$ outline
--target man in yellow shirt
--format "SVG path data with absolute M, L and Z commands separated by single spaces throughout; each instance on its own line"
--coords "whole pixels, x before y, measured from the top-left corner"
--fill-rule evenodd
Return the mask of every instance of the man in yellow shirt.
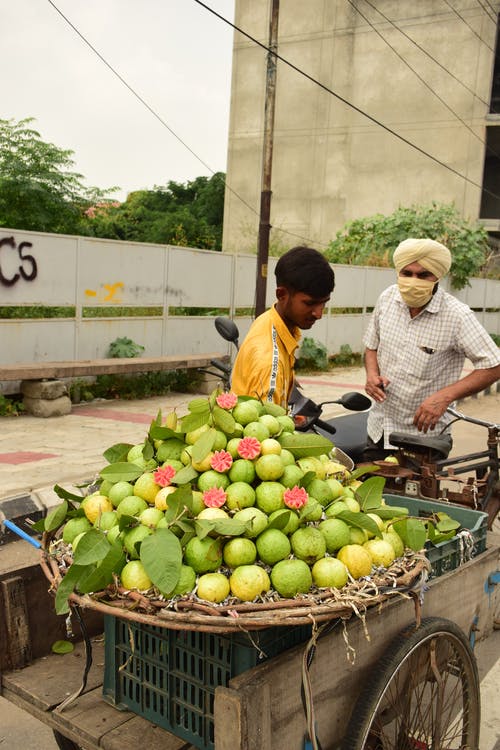
M 295 353 L 300 341 L 300 330 L 308 330 L 319 320 L 334 288 L 334 273 L 328 262 L 321 253 L 309 247 L 299 246 L 291 249 L 280 258 L 275 269 L 277 302 L 253 322 L 236 358 L 233 369 L 231 390 L 238 395 L 249 395 L 264 401 L 272 401 L 286 408 L 293 385 Z

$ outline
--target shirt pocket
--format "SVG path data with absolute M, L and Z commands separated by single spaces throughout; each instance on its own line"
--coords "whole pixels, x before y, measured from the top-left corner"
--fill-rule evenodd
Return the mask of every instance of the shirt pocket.
M 408 368 L 408 374 L 419 380 L 433 381 L 438 375 L 443 365 L 445 364 L 447 356 L 446 351 L 438 349 L 431 343 L 421 343 L 416 346 L 413 352 L 413 356 L 409 357 Z

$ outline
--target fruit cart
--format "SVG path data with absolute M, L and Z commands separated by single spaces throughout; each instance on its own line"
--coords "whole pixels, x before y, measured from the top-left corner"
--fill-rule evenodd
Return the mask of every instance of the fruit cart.
M 154 419 L 144 444 L 111 446 L 104 454 L 108 464 L 84 495 L 55 487 L 63 502 L 34 527 L 44 533 L 37 577 L 31 570 L 8 575 L 0 586 L 8 648 L 2 655 L 2 694 L 52 727 L 61 750 L 111 750 L 144 744 L 151 750 L 350 750 L 478 749 L 480 708 L 478 674 L 471 646 L 477 637 L 487 637 L 499 615 L 499 539 L 487 531 L 487 514 L 460 506 L 385 494 L 383 477 L 359 480 L 348 456 L 325 454 L 332 444 L 322 436 L 297 433 L 288 415 L 275 413 L 280 407 L 216 392 L 207 399 L 193 399 L 180 423 L 175 413 Z M 57 628 L 80 632 L 80 643 L 71 653 L 49 653 Z M 255 549 L 252 561 L 232 563 L 225 554 L 233 540 Z M 343 570 L 342 583 L 316 576 L 317 564 Z M 214 578 L 224 586 L 212 596 L 201 585 Z M 401 531 L 399 553 L 382 535 Z M 325 525 L 347 535 L 342 542 L 327 536 Z M 264 536 L 279 542 L 261 545 Z
M 473 734 L 477 732 L 479 717 L 477 673 L 467 643 L 488 636 L 499 611 L 498 577 L 500 541 L 471 515 L 480 553 L 461 565 L 459 540 L 444 543 L 442 549 L 433 550 L 435 574 L 428 581 L 421 609 L 413 597 L 392 596 L 359 616 L 328 619 L 312 650 L 306 646 L 312 628 L 301 625 L 270 633 L 270 628 L 221 634 L 150 626 L 145 615 L 144 624 L 105 614 L 105 638 L 97 634 L 102 624 L 97 610 L 80 608 L 92 645 L 92 663 L 82 693 L 61 709 L 61 703 L 80 691 L 87 654 L 81 641 L 70 655 L 50 654 L 50 645 L 61 632 L 61 618 L 54 617 L 52 599 L 46 595 L 46 582 L 36 565 L 10 572 L 2 581 L 3 608 L 10 649 L 3 656 L 2 695 L 54 729 L 62 750 L 131 748 L 140 742 L 152 750 L 192 750 L 211 746 L 218 750 L 300 750 L 311 745 L 309 726 L 314 726 L 323 748 L 368 748 L 369 728 L 383 711 L 400 710 L 391 689 L 408 694 L 408 674 L 400 665 L 421 666 L 430 645 L 437 646 L 437 669 L 441 677 L 459 673 L 459 691 L 456 695 Z M 439 658 L 439 647 L 453 650 L 447 666 Z M 452 721 L 445 706 L 440 707 L 443 721 Z M 424 618 L 415 631 L 415 619 Z M 447 747 L 463 747 L 450 741 Z M 426 747 L 422 742 L 407 747 Z M 390 743 L 378 747 L 398 747 Z

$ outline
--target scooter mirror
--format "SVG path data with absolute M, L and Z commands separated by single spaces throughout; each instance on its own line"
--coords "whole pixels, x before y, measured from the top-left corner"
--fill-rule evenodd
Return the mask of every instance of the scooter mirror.
M 220 316 L 216 317 L 214 322 L 217 332 L 227 341 L 234 343 L 238 349 L 239 343 L 239 331 L 237 326 L 230 318 Z
M 344 408 L 354 411 L 365 411 L 371 407 L 371 400 L 366 396 L 357 392 L 348 392 L 341 397 L 338 401 Z

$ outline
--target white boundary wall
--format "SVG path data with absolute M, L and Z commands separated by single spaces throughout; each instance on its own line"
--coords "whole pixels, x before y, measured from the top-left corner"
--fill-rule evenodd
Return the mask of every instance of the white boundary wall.
M 171 246 L 124 242 L 5 229 L 0 229 L 0 306 L 66 306 L 74 309 L 74 316 L 66 318 L 24 319 L 0 319 L 0 364 L 107 357 L 109 344 L 117 338 L 126 336 L 145 347 L 144 356 L 198 354 L 214 351 L 232 351 L 216 332 L 212 316 L 182 316 L 170 314 L 175 307 L 227 309 L 237 322 L 242 340 L 252 321 L 250 317 L 238 317 L 238 310 L 254 306 L 256 257 Z M 329 354 L 338 352 L 342 344 L 349 344 L 353 352 L 362 352 L 362 335 L 368 321 L 369 313 L 381 291 L 395 281 L 393 269 L 335 265 L 336 283 L 329 310 L 307 335 L 324 344 Z M 456 295 L 476 311 L 477 317 L 490 333 L 500 334 L 500 280 L 472 279 L 471 285 Z M 116 307 L 153 307 L 162 309 L 161 316 L 111 317 L 107 312 Z M 267 305 L 274 301 L 274 267 L 277 259 L 270 258 Z M 87 308 L 98 308 L 99 317 L 85 317 Z M 355 313 L 338 313 L 335 308 L 358 308 Z

